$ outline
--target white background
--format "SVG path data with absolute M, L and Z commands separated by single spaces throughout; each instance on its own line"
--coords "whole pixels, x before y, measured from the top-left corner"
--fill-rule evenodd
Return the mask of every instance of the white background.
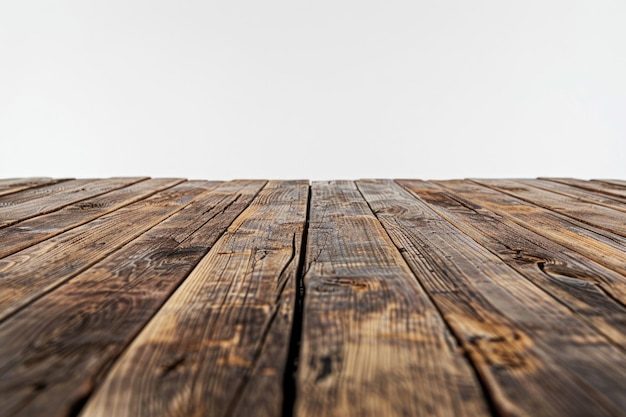
M 103 177 L 128 175 L 171 176 L 213 179 L 252 178 L 298 178 L 321 179 L 375 177 L 437 178 L 566 176 L 626 178 L 626 0 L 423 1 L 318 0 L 126 1 L 0 0 L 0 177 L 35 176 Z

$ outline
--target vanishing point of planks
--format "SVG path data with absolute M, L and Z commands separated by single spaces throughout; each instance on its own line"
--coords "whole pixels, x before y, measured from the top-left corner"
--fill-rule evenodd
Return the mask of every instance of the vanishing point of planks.
M 539 179 L 422 181 L 418 180 L 371 180 L 322 182 L 242 180 L 223 182 L 160 178 L 61 179 L 31 178 L 0 180 L 0 417 L 285 416 L 546 416 L 626 416 L 626 182 L 618 180 Z

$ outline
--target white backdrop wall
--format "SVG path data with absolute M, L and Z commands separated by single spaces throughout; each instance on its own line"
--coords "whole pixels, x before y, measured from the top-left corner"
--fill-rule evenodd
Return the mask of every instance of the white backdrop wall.
M 532 0 L 518 1 L 486 0 L 398 1 L 394 0 L 230 1 L 128 1 L 9 0 L 0 2 L 0 177 L 49 176 L 91 177 L 137 175 L 222 179 L 243 178 L 311 178 L 411 177 L 424 178 L 564 176 L 626 178 L 626 0 Z

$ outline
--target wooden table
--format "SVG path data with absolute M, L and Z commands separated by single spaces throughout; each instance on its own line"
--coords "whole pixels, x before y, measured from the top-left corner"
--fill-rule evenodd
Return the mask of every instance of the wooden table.
M 321 182 L 241 180 L 226 182 L 136 178 L 84 179 L 0 179 L 0 416 L 315 416 L 626 416 L 626 181 L 585 181 L 572 179 L 423 181 L 417 180 L 374 180 Z

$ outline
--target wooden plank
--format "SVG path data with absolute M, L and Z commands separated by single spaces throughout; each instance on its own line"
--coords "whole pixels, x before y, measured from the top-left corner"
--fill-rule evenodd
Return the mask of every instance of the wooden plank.
M 592 180 L 590 181 L 597 182 L 595 181 L 600 182 L 610 184 L 617 186 L 626 187 L 626 182 L 625 180 L 611 179 L 601 179 L 597 180 Z
M 54 184 L 68 180 L 66 179 L 38 178 L 20 178 L 18 179 L 0 179 L 0 196 L 16 193 L 27 189 L 39 187 L 45 185 Z
M 486 187 L 470 182 L 455 180 L 448 181 L 432 181 L 465 200 L 473 202 L 491 211 L 564 246 L 594 261 L 626 276 L 626 254 L 624 250 L 626 245 L 620 236 L 610 234 L 599 229 L 595 229 L 585 224 L 533 205 Z M 615 291 L 620 291 L 620 299 L 626 295 L 617 287 L 611 287 Z
M 484 208 L 475 202 L 466 201 L 434 184 L 421 181 L 413 180 L 405 187 L 413 194 L 428 204 L 440 216 L 497 256 L 504 262 L 561 302 L 610 339 L 619 347 L 626 347 L 626 280 L 619 274 L 596 263 L 561 245 L 550 240 Z
M 576 416 L 625 415 L 626 397 L 622 394 L 626 368 L 626 355 L 595 331 L 587 326 L 562 305 L 516 272 L 491 253 L 442 218 L 425 203 L 390 181 L 358 181 L 359 188 L 391 237 L 440 310 L 468 353 L 487 387 L 498 412 L 504 415 L 531 416 Z
M 81 416 L 204 416 L 216 417 L 230 415 L 280 416 L 282 412 L 282 386 L 294 305 L 296 273 L 302 236 L 306 221 L 308 185 L 305 181 L 281 182 L 275 181 L 269 183 L 209 252 L 118 360 L 101 387 L 87 403 Z
M 183 183 L 159 193 L 149 198 L 130 205 L 9 256 L 0 260 L 0 320 L 4 319 L 32 301 L 83 271 L 117 249 L 186 206 L 198 195 L 213 187 L 214 183 L 198 181 Z
M 247 206 L 264 184 L 264 181 L 236 181 L 220 185 L 209 193 L 203 195 L 186 207 L 54 291 L 36 301 L 0 325 L 0 404 L 0 417 L 68 416 L 75 413 L 116 358 L 207 252 L 232 222 Z
M 7 256 L 73 228 L 81 225 L 127 205 L 148 197 L 157 192 L 171 187 L 184 181 L 183 179 L 149 179 L 96 197 L 71 204 L 51 213 L 32 218 L 4 228 L 0 228 L 0 258 Z
M 133 184 L 146 179 L 147 178 L 114 178 L 110 179 L 91 181 L 81 184 L 77 187 L 68 188 L 63 191 L 32 200 L 25 201 L 18 204 L 0 207 L 0 228 L 9 226 L 16 223 L 39 215 L 46 214 L 59 209 L 65 206 Z
M 48 181 L 52 181 L 53 179 L 49 177 L 27 177 L 25 178 L 0 178 L 0 189 L 9 188 L 15 186 L 19 186 L 30 183 L 37 184 L 44 183 Z
M 575 187 L 595 193 L 596 195 L 600 194 L 622 202 L 626 202 L 626 187 L 609 183 L 598 181 L 587 181 L 570 178 L 539 178 L 548 181 L 555 182 Z
M 536 205 L 569 217 L 592 226 L 598 227 L 609 232 L 618 234 L 622 236 L 626 236 L 626 214 L 620 211 L 582 201 L 575 198 L 525 185 L 519 181 L 507 180 L 477 179 L 472 181 Z
M 444 321 L 419 284 L 352 182 L 339 181 L 326 183 L 314 182 L 312 188 L 311 214 L 306 257 L 304 316 L 302 344 L 297 379 L 296 416 L 407 416 L 412 415 L 445 416 L 487 416 L 489 412 L 472 369 L 458 348 Z
M 626 201 L 620 201 L 616 198 L 612 198 L 606 195 L 601 194 L 578 188 L 567 184 L 539 179 L 524 179 L 515 181 L 528 186 L 533 187 L 565 196 L 573 198 L 592 206 L 592 210 L 594 205 L 600 205 L 615 210 L 626 212 Z
M 63 181 L 32 188 L 8 195 L 0 196 L 0 209 L 17 205 L 43 197 L 48 197 L 63 192 L 68 192 L 79 190 L 88 183 L 96 181 L 96 179 L 75 179 L 73 180 Z

